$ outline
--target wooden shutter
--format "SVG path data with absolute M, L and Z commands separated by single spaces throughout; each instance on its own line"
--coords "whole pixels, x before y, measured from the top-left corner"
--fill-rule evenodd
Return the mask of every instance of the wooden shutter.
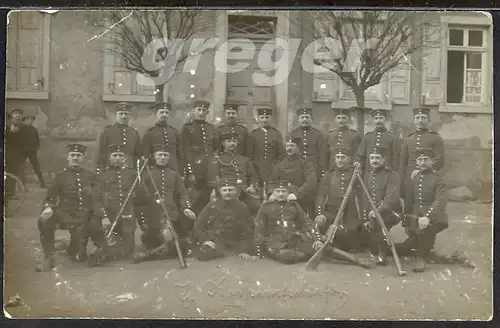
M 339 88 L 339 84 L 340 80 L 336 73 L 329 71 L 325 71 L 327 72 L 314 73 L 313 80 L 313 101 L 319 101 L 330 102 L 338 100 Z M 332 55 L 330 51 L 327 47 L 317 43 L 316 44 L 314 55 L 314 59 L 323 63 L 325 63 L 325 67 L 330 67 L 333 63 Z
M 410 67 L 411 60 L 409 54 L 406 60 L 403 59 L 397 67 L 393 69 L 389 73 L 389 97 L 391 101 L 395 104 L 402 104 L 406 105 L 410 103 L 410 87 L 411 65 Z
M 43 63 L 43 18 L 41 13 L 35 11 L 17 12 L 17 25 L 18 29 L 17 34 L 17 58 L 16 91 L 41 91 L 44 81 L 42 73 Z
M 9 16 L 9 24 L 7 27 L 7 45 L 6 68 L 6 88 L 8 91 L 15 90 L 17 85 L 17 81 L 16 77 L 17 73 L 17 55 L 18 33 L 18 13 L 11 13 Z
M 424 30 L 424 36 L 422 54 L 422 85 L 423 105 L 438 105 L 444 101 L 444 85 L 442 76 L 443 70 L 443 48 L 444 40 L 446 40 L 446 32 L 443 28 L 432 25 Z

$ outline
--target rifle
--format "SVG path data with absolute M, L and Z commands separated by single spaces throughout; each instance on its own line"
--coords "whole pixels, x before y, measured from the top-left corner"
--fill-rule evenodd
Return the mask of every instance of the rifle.
M 118 221 L 128 202 L 137 184 L 140 180 L 141 179 L 140 177 L 147 164 L 148 161 L 146 160 L 143 165 L 140 169 L 137 176 L 134 181 L 129 191 L 127 196 L 120 209 L 114 221 L 106 235 L 106 240 L 109 244 L 111 243 L 110 238 L 116 226 Z
M 178 237 L 170 218 L 163 199 L 160 194 L 155 182 L 150 171 L 149 166 L 146 166 L 146 170 L 151 181 L 153 186 L 156 198 L 157 198 L 156 202 L 161 206 L 164 213 L 166 217 L 166 222 L 168 227 L 172 233 L 172 235 L 176 249 L 181 268 L 186 268 L 187 266 L 182 253 L 180 246 Z
M 306 264 L 306 268 L 310 270 L 315 270 L 318 266 L 323 256 L 323 254 L 328 245 L 332 242 L 338 229 L 341 219 L 344 213 L 344 210 L 347 204 L 348 197 L 350 196 L 357 175 L 353 174 L 351 178 L 347 189 L 341 204 L 334 221 L 332 225 L 330 225 L 326 234 L 327 238 L 323 245 L 309 260 Z
M 381 228 L 384 238 L 388 245 L 391 249 L 397 269 L 399 276 L 405 276 L 406 272 L 402 266 L 394 244 L 391 238 L 383 220 L 368 191 L 362 179 L 356 171 L 353 175 L 356 175 L 359 181 L 364 193 L 368 200 L 372 209 L 375 213 L 376 219 Z

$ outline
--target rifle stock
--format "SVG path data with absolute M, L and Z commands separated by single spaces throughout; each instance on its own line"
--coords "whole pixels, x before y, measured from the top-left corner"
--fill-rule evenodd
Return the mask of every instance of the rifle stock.
M 396 250 L 395 246 L 390 237 L 389 232 L 380 214 L 371 197 L 369 192 L 364 183 L 361 177 L 357 174 L 356 174 L 364 193 L 368 200 L 371 208 L 375 213 L 376 218 L 377 222 L 380 226 L 385 239 L 391 249 L 397 269 L 399 276 L 405 276 L 406 272 L 403 268 Z
M 345 206 L 346 208 L 348 197 L 350 196 L 355 181 L 356 175 L 354 172 L 351 178 L 347 189 L 341 204 L 334 221 L 332 225 L 328 229 L 327 234 L 327 238 L 323 245 L 309 260 L 306 264 L 306 268 L 310 270 L 316 270 L 323 256 L 325 248 L 333 241 L 336 233 L 338 229 L 339 224 L 344 212 Z
M 155 192 L 155 196 L 157 197 L 157 203 L 159 203 L 166 217 L 166 222 L 170 231 L 171 231 L 180 265 L 181 268 L 186 268 L 187 266 L 186 261 L 185 263 L 184 257 L 181 250 L 178 237 L 167 211 L 166 207 L 157 187 L 155 182 L 150 171 L 149 166 L 146 165 L 146 170 L 151 181 Z

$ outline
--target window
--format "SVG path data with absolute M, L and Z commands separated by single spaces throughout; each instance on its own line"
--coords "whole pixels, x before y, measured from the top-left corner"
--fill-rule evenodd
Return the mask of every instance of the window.
M 7 98 L 16 99 L 49 99 L 49 76 L 50 32 L 50 15 L 36 11 L 24 11 L 22 12 L 13 12 L 9 14 L 6 67 L 6 94 Z
M 468 29 L 450 26 L 448 36 L 447 61 L 447 104 L 482 104 L 485 100 L 484 90 L 487 58 L 486 37 L 487 34 L 485 30 L 477 28 Z

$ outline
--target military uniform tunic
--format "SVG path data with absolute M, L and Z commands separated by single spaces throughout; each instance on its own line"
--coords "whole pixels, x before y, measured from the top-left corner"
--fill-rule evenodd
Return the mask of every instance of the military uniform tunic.
M 335 168 L 335 159 L 334 152 L 335 148 L 340 147 L 344 147 L 348 149 L 350 154 L 354 156 L 361 142 L 361 137 L 359 133 L 355 130 L 351 129 L 347 127 L 341 127 L 330 131 L 323 145 L 321 152 L 321 166 L 323 171 L 325 172 Z
M 215 189 L 218 189 L 218 181 L 225 180 L 233 180 L 237 182 L 238 187 L 245 189 L 251 185 L 258 186 L 258 177 L 250 160 L 246 157 L 236 153 L 234 154 L 230 152 L 222 152 L 222 153 L 214 155 L 209 165 L 207 177 L 208 186 Z
M 426 129 L 424 130 L 415 132 L 410 134 L 404 142 L 401 153 L 399 169 L 399 175 L 402 180 L 401 192 L 406 192 L 406 188 L 404 186 L 409 182 L 411 174 L 416 168 L 416 160 L 418 152 L 415 151 L 425 148 L 433 149 L 435 153 L 434 164 L 433 166 L 434 170 L 438 171 L 442 169 L 445 161 L 444 154 L 444 142 L 440 135 L 436 132 Z
M 220 137 L 222 133 L 230 132 L 238 135 L 238 145 L 236 149 L 236 153 L 240 155 L 245 155 L 245 150 L 247 142 L 248 136 L 248 132 L 246 127 L 240 124 L 235 122 L 234 123 L 230 122 L 232 123 L 227 123 L 220 126 L 216 128 L 216 143 L 215 148 L 217 152 L 222 152 L 224 149 Z
M 215 127 L 211 124 L 203 120 L 194 120 L 194 121 L 184 124 L 180 132 L 182 144 L 184 150 L 186 175 L 194 174 L 198 182 L 205 182 L 208 164 L 214 151 L 216 139 L 215 131 Z
M 220 199 L 212 206 L 207 206 L 196 220 L 194 228 L 195 234 L 198 242 L 202 244 L 206 241 L 210 241 L 214 242 L 218 251 L 223 252 L 227 249 L 231 248 L 235 248 L 240 252 L 248 253 L 253 252 L 253 220 L 247 206 L 242 202 L 236 199 L 228 200 Z
M 109 163 L 109 152 L 108 147 L 114 144 L 119 145 L 121 150 L 124 151 L 127 157 L 127 166 L 131 168 L 135 168 L 137 160 L 141 158 L 141 143 L 139 134 L 137 130 L 129 126 L 115 123 L 115 124 L 106 126 L 98 138 L 96 169 L 99 171 L 107 167 Z
M 272 172 L 274 166 L 281 158 L 285 156 L 285 149 L 281 132 L 273 127 L 266 128 L 259 128 L 255 129 L 250 133 L 246 149 L 246 156 L 253 162 L 256 167 L 257 172 L 260 178 L 263 182 L 267 182 L 269 176 Z
M 184 153 L 179 132 L 174 128 L 167 124 L 156 123 L 155 125 L 149 128 L 143 136 L 142 145 L 142 156 L 149 157 L 152 159 L 153 151 L 153 146 L 156 144 L 164 144 L 166 149 L 170 154 L 169 164 L 168 166 L 182 175 L 184 168 Z
M 300 156 L 304 159 L 312 163 L 318 179 L 319 180 L 323 174 L 320 164 L 320 157 L 322 146 L 324 139 L 323 135 L 321 131 L 313 127 L 298 127 L 291 132 L 292 137 L 301 137 L 301 143 L 299 144 L 299 148 Z
M 295 194 L 299 203 L 304 211 L 310 211 L 312 206 L 314 206 L 315 197 L 317 184 L 315 172 L 312 163 L 303 159 L 298 155 L 287 156 L 280 161 L 274 168 L 273 172 L 268 179 L 271 181 L 288 180 L 293 186 L 291 191 Z
M 370 167 L 368 151 L 374 147 L 379 147 L 387 149 L 387 153 L 385 155 L 385 165 L 389 168 L 397 171 L 398 167 L 399 167 L 401 147 L 398 137 L 386 128 L 382 127 L 383 128 L 376 128 L 374 131 L 366 133 L 360 144 L 356 153 L 355 160 L 361 164 L 363 169 L 367 171 Z

